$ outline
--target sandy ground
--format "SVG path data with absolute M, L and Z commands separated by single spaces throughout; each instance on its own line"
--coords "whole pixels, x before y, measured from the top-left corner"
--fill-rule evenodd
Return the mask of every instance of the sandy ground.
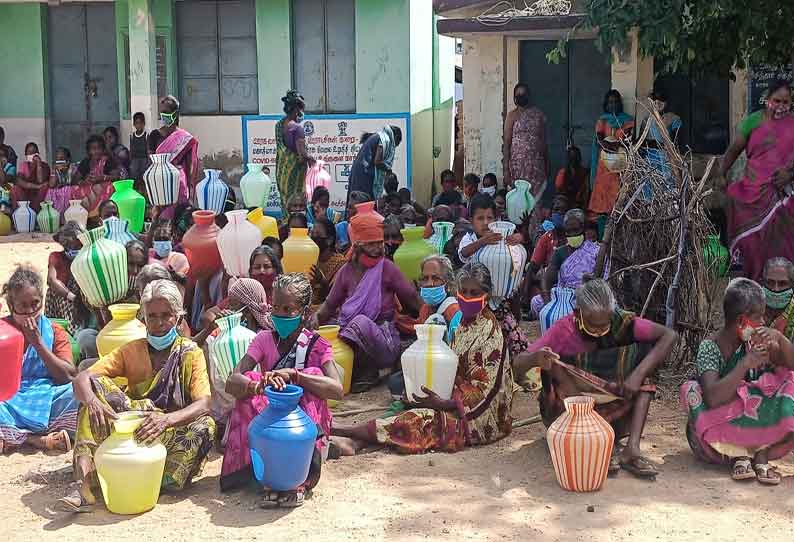
M 376 540 L 412 541 L 429 540 L 586 540 L 609 542 L 620 540 L 676 541 L 695 538 L 724 541 L 791 541 L 794 504 L 794 461 L 790 458 L 778 464 L 785 477 L 782 485 L 772 488 L 731 481 L 725 470 L 696 463 L 687 446 L 683 432 L 684 418 L 675 404 L 655 402 L 642 447 L 649 457 L 660 465 L 661 473 L 656 482 L 639 481 L 624 473 L 608 481 L 598 494 L 576 494 L 563 491 L 557 484 L 549 458 L 542 424 L 524 426 L 499 443 L 458 453 L 402 456 L 380 450 L 327 463 L 313 498 L 302 508 L 290 511 L 260 509 L 253 489 L 221 495 L 217 487 L 222 458 L 213 452 L 202 476 L 183 494 L 161 496 L 158 506 L 151 512 L 133 517 L 111 515 L 101 505 L 94 514 L 76 516 L 60 511 L 54 502 L 65 492 L 70 479 L 68 455 L 52 456 L 34 453 L 0 457 L 0 483 L 2 487 L 0 538 L 7 540 L 284 540 L 353 541 Z M 0 281 L 5 279 L 15 262 L 28 261 L 44 271 L 48 252 L 55 246 L 48 236 L 26 237 L 0 238 Z M 383 388 L 345 400 L 338 410 L 389 404 Z M 514 416 L 522 419 L 536 413 L 535 400 L 523 392 L 515 397 Z

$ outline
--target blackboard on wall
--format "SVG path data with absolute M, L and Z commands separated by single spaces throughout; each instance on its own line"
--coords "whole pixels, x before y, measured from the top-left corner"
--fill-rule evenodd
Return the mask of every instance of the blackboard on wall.
M 766 94 L 771 83 L 780 78 L 790 81 L 794 80 L 794 71 L 791 64 L 782 67 L 762 65 L 750 68 L 748 80 L 748 104 L 747 109 L 749 113 L 765 108 L 766 104 Z

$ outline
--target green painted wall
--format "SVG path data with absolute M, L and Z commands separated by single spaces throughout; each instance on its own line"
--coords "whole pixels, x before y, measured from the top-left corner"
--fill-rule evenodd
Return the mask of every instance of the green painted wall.
M 46 54 L 46 4 L 30 3 L 18 4 L 0 4 L 0 34 L 3 40 L 3 71 L 6 75 L 0 84 L 0 117 L 44 118 L 47 110 L 47 82 L 49 78 L 47 71 Z
M 410 90 L 410 0 L 358 0 L 356 4 L 356 104 L 358 113 L 404 112 L 410 110 L 411 103 Z
M 281 98 L 287 90 L 292 88 L 292 62 L 291 45 L 292 41 L 291 20 L 291 0 L 256 0 L 256 21 L 259 109 L 260 114 L 282 114 L 282 107 Z

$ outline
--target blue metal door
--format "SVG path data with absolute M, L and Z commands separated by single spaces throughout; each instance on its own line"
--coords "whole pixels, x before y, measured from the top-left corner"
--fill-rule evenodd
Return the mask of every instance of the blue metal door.
M 53 149 L 62 146 L 69 148 L 75 161 L 84 156 L 86 139 L 92 134 L 100 134 L 105 127 L 119 125 L 118 74 L 117 70 L 115 17 L 113 2 L 84 4 L 71 4 L 49 7 L 48 46 L 50 73 L 51 140 Z

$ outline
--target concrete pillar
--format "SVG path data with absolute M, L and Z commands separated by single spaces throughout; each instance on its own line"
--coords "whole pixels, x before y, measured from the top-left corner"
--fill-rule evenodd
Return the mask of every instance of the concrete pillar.
M 648 115 L 644 109 L 637 110 L 637 101 L 646 99 L 648 95 L 653 89 L 654 65 L 652 58 L 645 58 L 640 56 L 637 36 L 636 32 L 632 32 L 631 43 L 625 51 L 615 51 L 612 66 L 612 86 L 620 92 L 624 99 L 624 106 L 626 113 L 636 116 L 638 121 Z
M 128 0 L 129 50 L 131 113 L 143 112 L 147 120 L 147 126 L 152 127 L 157 125 L 158 114 L 158 105 L 156 67 L 156 44 L 155 25 L 153 17 L 153 0 Z

